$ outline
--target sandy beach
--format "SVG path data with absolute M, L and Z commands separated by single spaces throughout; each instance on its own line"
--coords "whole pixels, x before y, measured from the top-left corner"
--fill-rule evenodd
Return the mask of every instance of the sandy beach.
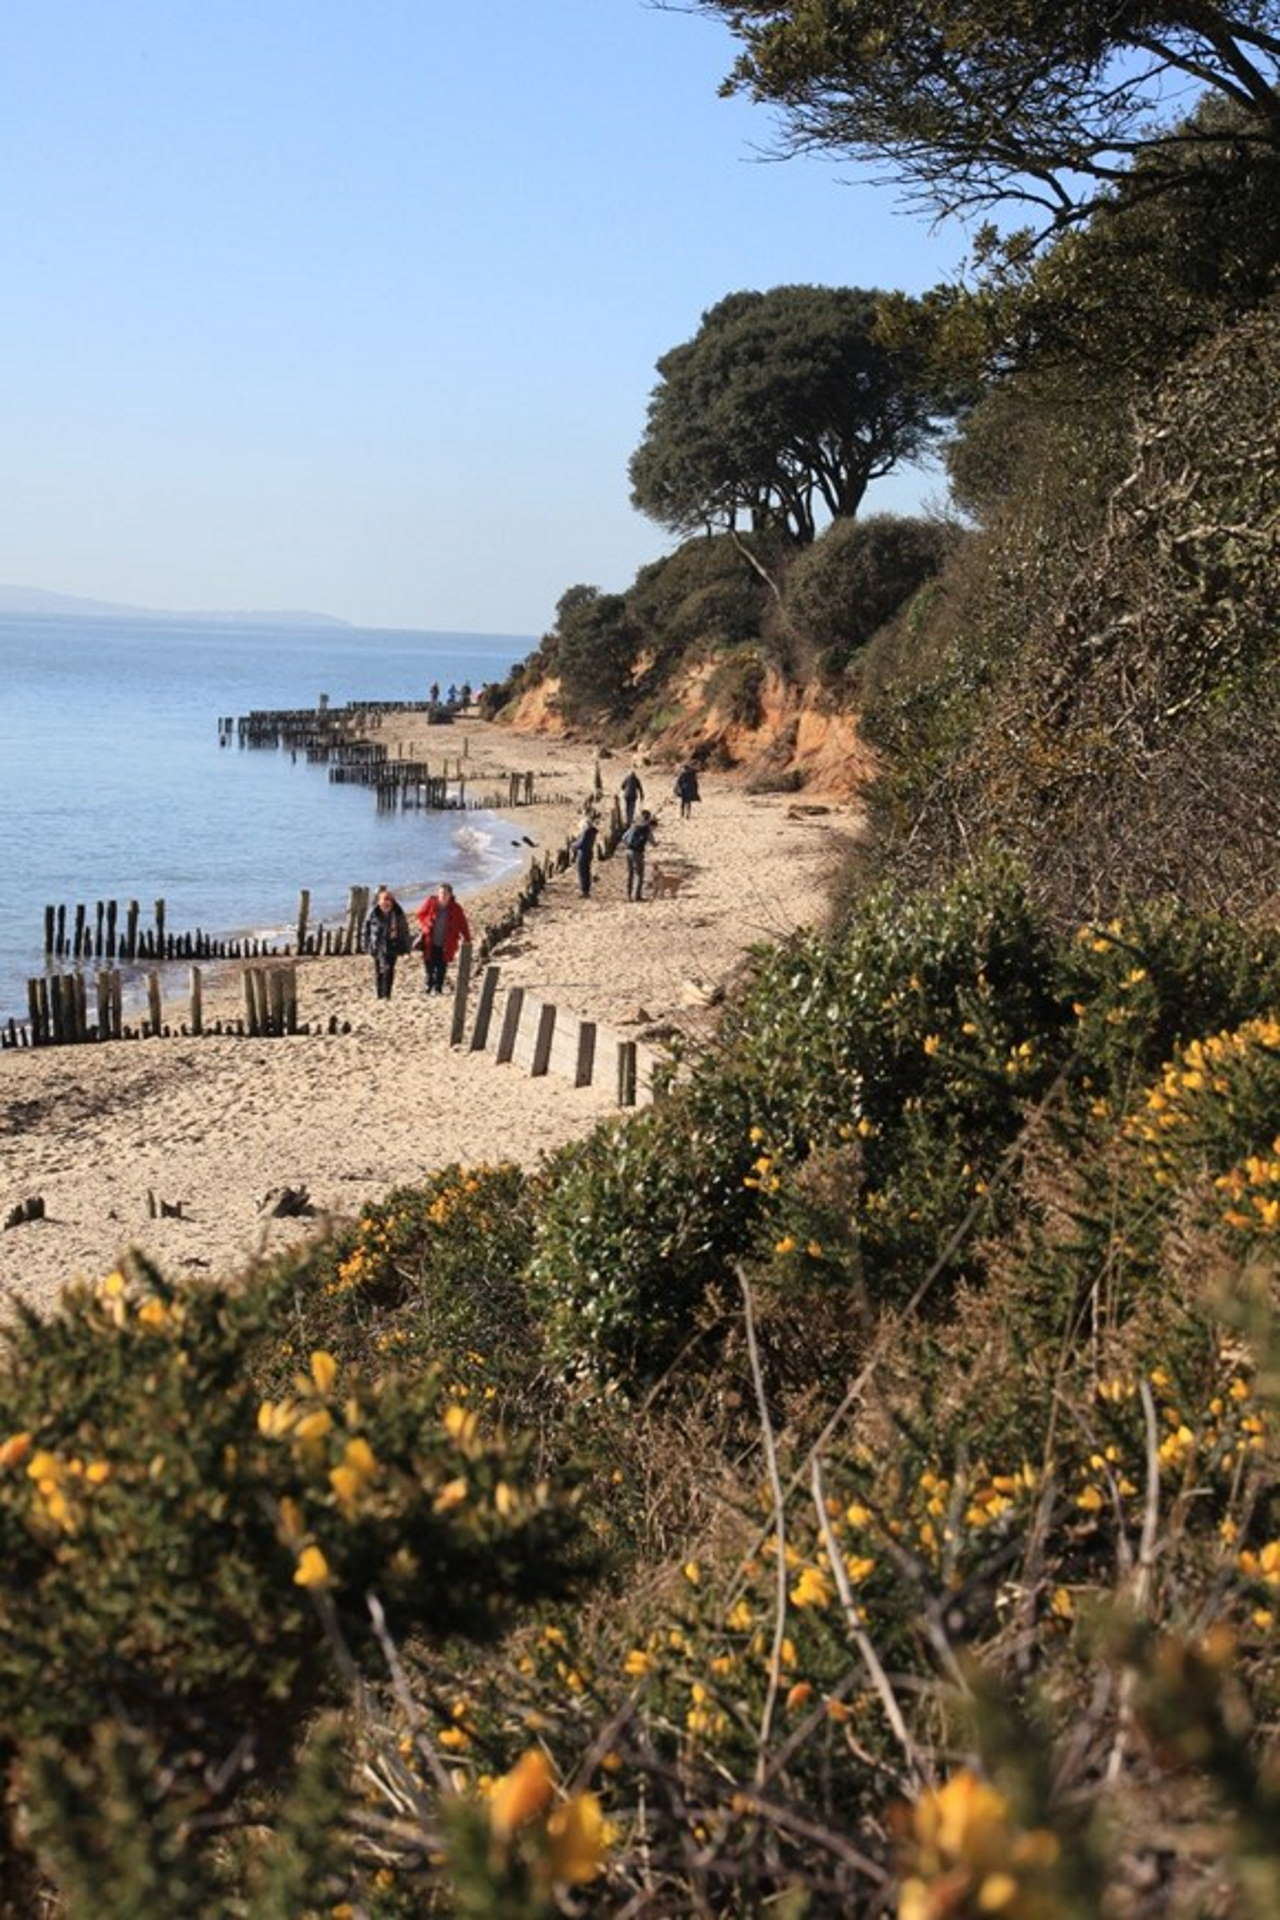
M 428 1000 L 417 955 L 401 962 L 393 999 L 377 1002 L 367 958 L 305 960 L 298 963 L 299 1018 L 316 1025 L 336 1014 L 351 1030 L 278 1039 L 181 1038 L 0 1053 L 0 1219 L 29 1194 L 43 1197 L 46 1217 L 0 1233 L 0 1289 L 39 1308 L 50 1304 L 65 1281 L 105 1274 L 128 1246 L 138 1246 L 173 1274 L 223 1274 L 450 1161 L 535 1160 L 615 1109 L 612 1074 L 581 1090 L 553 1074 L 534 1080 L 515 1067 L 448 1046 L 451 994 Z M 670 769 L 640 764 L 647 802 L 658 814 L 659 845 L 650 865 L 681 870 L 679 893 L 628 904 L 622 855 L 600 864 L 591 899 L 581 900 L 572 868 L 555 879 L 517 934 L 493 955 L 504 987 L 515 984 L 632 1038 L 671 1027 L 708 1032 L 716 1014 L 708 1004 L 753 945 L 823 921 L 832 868 L 862 825 L 858 809 L 809 796 L 749 796 L 727 776 L 707 775 L 691 821 L 679 821 Z M 509 815 L 509 835 L 524 856 L 557 848 L 577 824 L 576 804 L 591 791 L 596 756 L 591 743 L 512 732 L 469 719 L 450 730 L 447 752 L 466 750 L 475 790 L 483 791 L 487 771 L 533 770 L 540 803 Z M 515 891 L 520 873 L 480 893 L 459 892 L 476 934 Z M 303 1220 L 270 1218 L 261 1208 L 269 1190 L 305 1187 L 317 1212 Z M 241 1011 L 242 990 L 234 967 L 206 988 L 206 1022 Z M 186 969 L 175 965 L 165 972 L 166 1020 L 185 1018 Z M 630 762 L 617 755 L 601 762 L 606 804 Z M 414 737 L 413 715 L 387 719 L 387 743 Z M 150 1219 L 147 1194 L 182 1208 L 182 1218 Z

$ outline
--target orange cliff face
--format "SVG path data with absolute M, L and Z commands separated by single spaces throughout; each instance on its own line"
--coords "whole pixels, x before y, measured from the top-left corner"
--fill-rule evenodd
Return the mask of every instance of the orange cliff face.
M 787 683 L 774 667 L 766 667 L 757 697 L 758 722 L 748 725 L 716 701 L 713 686 L 721 662 L 712 658 L 676 678 L 669 688 L 667 705 L 681 716 L 644 740 L 645 750 L 657 760 L 679 760 L 701 749 L 713 749 L 713 764 L 746 778 L 800 774 L 804 790 L 814 795 L 846 800 L 861 792 L 877 772 L 874 752 L 860 736 L 856 713 L 837 710 L 822 689 L 812 686 L 803 690 Z M 559 682 L 551 677 L 521 695 L 503 720 L 517 733 L 558 734 L 566 729 L 554 705 Z
M 513 731 L 534 734 L 561 734 L 565 732 L 565 725 L 555 705 L 555 698 L 559 690 L 559 680 L 551 676 L 520 695 L 508 713 L 504 713 L 502 724 L 509 725 Z

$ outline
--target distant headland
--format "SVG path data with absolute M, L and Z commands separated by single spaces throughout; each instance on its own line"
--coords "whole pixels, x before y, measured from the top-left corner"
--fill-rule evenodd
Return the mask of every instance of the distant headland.
M 331 615 L 305 610 L 248 610 L 202 611 L 154 609 L 58 593 L 25 586 L 0 584 L 0 615 L 63 616 L 90 618 L 120 617 L 133 619 L 178 620 L 214 625 L 255 625 L 347 628 L 351 623 Z

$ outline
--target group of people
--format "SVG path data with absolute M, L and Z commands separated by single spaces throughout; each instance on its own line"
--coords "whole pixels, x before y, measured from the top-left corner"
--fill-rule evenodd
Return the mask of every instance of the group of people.
M 379 886 L 365 924 L 365 945 L 374 962 L 376 995 L 380 999 L 390 999 L 398 959 L 418 946 L 423 956 L 426 993 L 443 994 L 447 967 L 453 961 L 461 944 L 471 938 L 468 919 L 450 884 L 443 881 L 419 908 L 416 917 L 421 931 L 415 940 L 411 933 L 407 916 L 388 886 Z
M 619 842 L 626 856 L 626 889 L 628 901 L 641 901 L 644 896 L 645 868 L 648 849 L 657 843 L 656 817 L 650 809 L 641 808 L 637 819 L 637 807 L 644 797 L 644 788 L 638 772 L 632 767 L 619 785 L 623 814 L 623 829 Z M 575 863 L 581 896 L 588 897 L 591 889 L 599 825 L 594 809 L 587 807 L 570 850 Z M 700 799 L 698 776 L 693 764 L 686 761 L 677 775 L 673 788 L 683 820 L 691 817 L 693 804 Z
M 376 995 L 380 999 L 390 999 L 398 960 L 417 948 L 423 953 L 425 992 L 443 994 L 447 970 L 462 943 L 471 938 L 467 917 L 450 884 L 443 881 L 416 912 L 420 933 L 414 938 L 406 914 L 389 887 L 380 884 L 365 923 L 365 945 L 374 962 Z M 638 772 L 632 767 L 619 785 L 625 823 L 619 843 L 626 854 L 626 892 L 628 901 L 643 900 L 647 850 L 658 841 L 653 811 L 637 807 L 645 795 Z M 590 896 L 599 828 L 594 810 L 587 808 L 570 848 L 582 896 Z M 688 762 L 678 772 L 673 788 L 684 820 L 700 797 L 697 770 Z

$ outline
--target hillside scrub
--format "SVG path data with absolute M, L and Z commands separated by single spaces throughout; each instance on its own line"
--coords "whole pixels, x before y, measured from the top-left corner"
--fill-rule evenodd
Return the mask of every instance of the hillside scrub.
M 787 575 L 783 606 L 788 624 L 816 651 L 818 673 L 827 681 L 839 677 L 853 656 L 940 568 L 957 538 L 956 530 L 924 519 L 885 514 L 858 521 L 836 521 L 793 565 Z
M 1147 401 L 1123 434 L 1104 418 L 1093 430 L 1040 417 L 1031 428 L 1056 453 L 1056 468 L 994 517 L 983 537 L 982 563 L 942 577 L 923 646 L 882 681 L 863 722 L 891 765 L 878 797 L 887 863 L 936 878 L 992 842 L 1018 851 L 1061 916 L 1106 912 L 1122 896 L 1173 892 L 1189 902 L 1246 913 L 1263 905 L 1274 892 L 1274 864 L 1263 852 L 1280 820 L 1275 710 L 1280 464 L 1274 401 L 1280 346 L 1280 309 L 1272 302 L 1213 341 Z

